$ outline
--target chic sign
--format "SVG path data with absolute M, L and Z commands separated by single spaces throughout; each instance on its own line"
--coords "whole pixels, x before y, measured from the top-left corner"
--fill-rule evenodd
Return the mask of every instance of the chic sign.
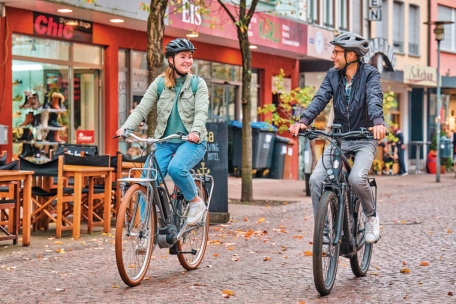
M 33 14 L 33 22 L 34 34 L 42 36 L 46 36 L 52 38 L 59 38 L 67 40 L 87 42 L 92 42 L 92 36 L 93 24 L 92 22 L 71 18 L 35 12 Z

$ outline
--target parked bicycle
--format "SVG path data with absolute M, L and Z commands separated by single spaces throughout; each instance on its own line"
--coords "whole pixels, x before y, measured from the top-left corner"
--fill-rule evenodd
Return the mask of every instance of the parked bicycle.
M 157 248 L 169 248 L 169 253 L 177 256 L 180 263 L 186 270 L 194 270 L 199 266 L 205 254 L 208 236 L 209 222 L 209 209 L 214 182 L 212 176 L 192 173 L 199 195 L 206 204 L 206 210 L 200 222 L 193 226 L 188 226 L 186 221 L 189 205 L 181 192 L 175 185 L 172 193 L 169 192 L 155 157 L 155 144 L 176 138 L 184 140 L 189 139 L 181 134 L 174 134 L 161 139 L 147 138 L 141 138 L 127 131 L 122 137 L 131 139 L 138 143 L 147 143 L 148 147 L 143 147 L 144 151 L 148 150 L 149 156 L 144 167 L 130 169 L 128 177 L 119 179 L 122 193 L 122 198 L 116 221 L 115 246 L 116 260 L 119 273 L 123 281 L 130 286 L 137 286 L 146 275 L 153 252 Z M 158 179 L 159 175 L 163 183 L 159 184 Z M 211 186 L 209 192 L 207 187 L 210 183 Z
M 353 274 L 358 277 L 365 277 L 369 268 L 374 245 L 365 242 L 365 231 L 364 226 L 366 219 L 361 203 L 348 181 L 351 170 L 349 159 L 354 157 L 353 153 L 345 156 L 341 151 L 341 144 L 343 139 L 373 139 L 372 133 L 363 127 L 360 131 L 354 131 L 342 133 L 342 126 L 335 123 L 329 133 L 313 129 L 304 130 L 299 135 L 310 139 L 321 138 L 327 141 L 329 145 L 333 148 L 329 156 L 332 167 L 327 169 L 328 176 L 322 187 L 322 193 L 315 221 L 313 245 L 313 273 L 315 286 L 320 295 L 328 295 L 331 291 L 335 281 L 340 255 L 349 259 Z M 377 201 L 377 186 L 374 178 L 368 179 L 374 199 L 374 209 Z

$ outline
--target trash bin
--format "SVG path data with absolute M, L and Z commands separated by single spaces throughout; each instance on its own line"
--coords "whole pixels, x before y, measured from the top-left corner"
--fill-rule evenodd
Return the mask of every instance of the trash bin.
M 278 179 L 282 179 L 284 172 L 285 160 L 287 153 L 287 145 L 290 139 L 280 136 L 276 136 L 274 143 L 270 170 L 268 174 L 268 178 Z
M 283 173 L 283 179 L 290 180 L 292 179 L 292 175 L 291 170 L 293 165 L 292 161 L 293 153 L 293 147 L 295 143 L 296 142 L 292 139 L 288 139 L 287 148 L 287 152 L 285 156 L 284 168 Z
M 451 146 L 451 142 L 449 138 L 445 136 L 442 136 L 440 139 L 440 157 L 443 158 L 447 158 L 451 157 L 451 153 L 452 151 Z
M 251 122 L 252 134 L 252 166 L 253 174 L 257 173 L 262 173 L 271 167 L 272 156 L 274 140 L 276 136 L 277 128 L 266 122 Z M 235 175 L 239 177 L 241 175 L 242 159 L 242 122 L 232 120 L 231 125 L 233 132 L 233 157 L 232 162 Z

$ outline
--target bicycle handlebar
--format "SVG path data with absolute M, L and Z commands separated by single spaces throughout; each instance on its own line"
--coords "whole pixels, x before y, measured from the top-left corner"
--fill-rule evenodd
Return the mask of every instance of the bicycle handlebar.
M 180 139 L 185 141 L 189 141 L 188 136 L 181 134 L 172 134 L 168 136 L 163 138 L 157 139 L 151 137 L 147 138 L 143 138 L 139 137 L 130 131 L 126 130 L 125 131 L 121 136 L 114 136 L 114 138 L 122 137 L 125 138 L 130 138 L 130 137 L 137 141 L 141 142 L 145 142 L 149 144 L 165 142 L 171 139 Z
M 312 139 L 320 137 L 328 138 L 333 139 L 374 139 L 372 132 L 367 130 L 363 128 L 362 127 L 360 131 L 352 131 L 344 133 L 335 132 L 329 131 L 331 132 L 326 132 L 319 130 L 314 130 L 310 129 L 302 130 L 299 131 L 298 136 L 303 136 Z

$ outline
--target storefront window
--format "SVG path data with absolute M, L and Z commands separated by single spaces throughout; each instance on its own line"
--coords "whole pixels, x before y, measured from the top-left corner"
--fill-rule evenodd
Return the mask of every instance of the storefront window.
M 70 119 L 70 107 L 68 101 L 68 83 L 69 67 L 61 65 L 25 61 L 13 60 L 12 70 L 13 82 L 13 153 L 25 157 L 40 155 L 43 151 L 48 153 L 49 143 L 69 142 L 68 135 L 68 130 Z M 51 98 L 53 93 L 60 93 L 63 98 Z
M 69 61 L 69 56 L 71 43 L 62 41 L 45 39 L 21 35 L 19 34 L 12 34 L 12 54 L 14 55 L 58 60 L 64 60 Z
M 13 34 L 12 60 L 13 94 L 13 153 L 30 158 L 35 161 L 46 161 L 51 148 L 55 150 L 59 143 L 81 143 L 98 145 L 100 153 L 104 152 L 100 144 L 103 140 L 103 122 L 101 113 L 102 103 L 100 81 L 102 69 L 102 48 L 100 47 Z M 72 52 L 74 59 L 70 56 Z

